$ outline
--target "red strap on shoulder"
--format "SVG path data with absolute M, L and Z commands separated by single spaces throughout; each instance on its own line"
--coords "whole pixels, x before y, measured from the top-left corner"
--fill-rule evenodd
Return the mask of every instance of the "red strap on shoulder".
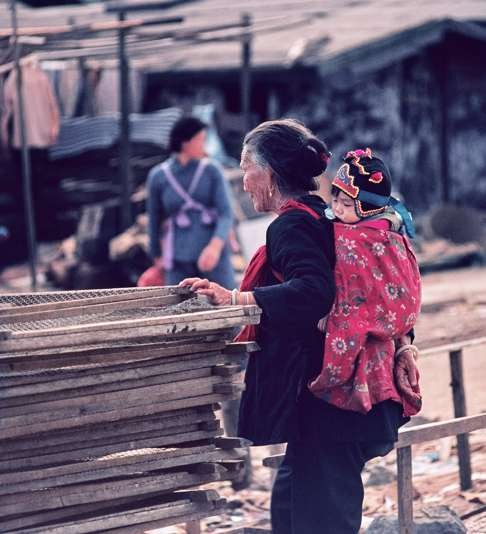
M 316 220 L 320 218 L 320 215 L 318 214 L 311 208 L 305 204 L 294 200 L 289 200 L 279 209 L 279 214 L 281 214 L 291 210 L 300 209 L 298 210 L 304 211 L 311 215 Z

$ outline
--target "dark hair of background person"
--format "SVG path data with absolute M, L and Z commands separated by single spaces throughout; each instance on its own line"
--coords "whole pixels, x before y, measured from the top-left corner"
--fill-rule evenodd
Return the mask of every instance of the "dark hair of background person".
M 255 163 L 263 167 L 268 167 L 273 171 L 278 189 L 283 194 L 294 196 L 319 189 L 317 177 L 326 170 L 328 160 L 331 154 L 323 141 L 314 136 L 312 132 L 297 120 L 291 119 L 282 119 L 262 123 L 246 135 L 243 146 Z
M 201 131 L 207 128 L 207 124 L 195 117 L 181 117 L 174 125 L 170 133 L 169 146 L 169 151 L 179 153 L 182 148 L 182 144 L 190 140 Z

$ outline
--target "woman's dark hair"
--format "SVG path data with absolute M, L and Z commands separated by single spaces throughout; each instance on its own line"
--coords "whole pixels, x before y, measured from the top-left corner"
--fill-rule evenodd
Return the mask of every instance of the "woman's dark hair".
M 248 133 L 244 139 L 243 148 L 256 164 L 273 171 L 278 189 L 281 193 L 295 195 L 317 190 L 319 186 L 316 178 L 326 170 L 328 161 L 331 155 L 325 143 L 314 136 L 312 132 L 301 123 L 293 119 L 284 119 L 264 122 Z
M 169 148 L 170 152 L 175 152 L 177 153 L 181 151 L 183 143 L 190 140 L 201 131 L 207 128 L 207 124 L 195 117 L 189 117 L 184 117 L 178 120 L 171 129 L 169 143 Z

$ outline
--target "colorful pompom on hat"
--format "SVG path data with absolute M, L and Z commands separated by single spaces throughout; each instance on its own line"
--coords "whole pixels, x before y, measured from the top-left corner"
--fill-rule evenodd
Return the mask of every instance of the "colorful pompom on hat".
M 356 210 L 360 217 L 365 217 L 377 214 L 382 213 L 390 203 L 391 187 L 391 178 L 389 170 L 382 160 L 372 155 L 370 147 L 365 150 L 359 149 L 348 152 L 344 158 L 344 164 L 339 168 L 335 177 L 332 182 L 332 185 L 341 190 L 355 200 Z

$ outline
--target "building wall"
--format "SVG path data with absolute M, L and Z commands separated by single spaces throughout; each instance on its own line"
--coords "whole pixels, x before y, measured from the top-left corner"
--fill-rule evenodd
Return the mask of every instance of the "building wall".
M 484 49 L 470 43 L 471 50 L 458 38 L 450 37 L 438 46 L 429 48 L 404 61 L 353 81 L 345 73 L 329 78 L 322 79 L 284 110 L 285 115 L 299 118 L 326 140 L 334 156 L 328 175 L 332 176 L 344 153 L 351 148 L 370 147 L 387 162 L 391 170 L 395 188 L 415 210 L 423 211 L 447 197 L 453 202 L 461 204 L 469 202 L 480 208 L 486 208 L 486 79 L 480 66 L 485 57 Z M 443 159 L 441 146 L 449 147 Z M 444 136 L 443 123 L 447 128 Z

